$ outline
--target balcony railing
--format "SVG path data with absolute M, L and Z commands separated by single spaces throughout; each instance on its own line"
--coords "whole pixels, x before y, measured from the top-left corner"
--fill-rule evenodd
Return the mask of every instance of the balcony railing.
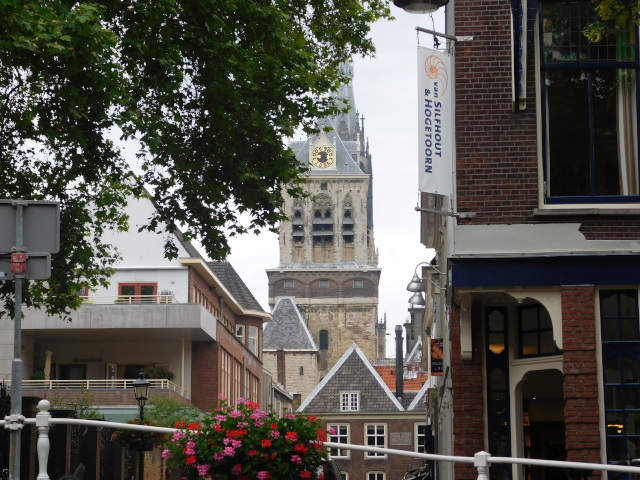
M 325 442 L 324 447 L 379 453 L 385 455 L 399 455 L 421 459 L 426 461 L 473 464 L 477 470 L 477 480 L 489 480 L 489 467 L 494 464 L 535 465 L 534 466 L 563 468 L 567 472 L 576 472 L 575 477 L 580 477 L 583 471 L 588 474 L 593 471 L 602 471 L 622 473 L 627 473 L 629 478 L 640 475 L 640 467 L 580 462 L 574 462 L 550 460 L 494 456 L 484 451 L 475 453 L 473 457 L 439 455 L 440 454 L 421 454 L 416 452 L 351 444 Z M 35 418 L 26 419 L 21 415 L 12 416 L 0 421 L 0 426 L 15 431 L 20 431 L 25 424 L 35 424 L 38 430 L 37 451 L 39 469 L 38 480 L 49 480 L 47 468 L 50 446 L 48 434 L 51 425 L 60 424 L 106 427 L 140 431 L 148 431 L 166 433 L 174 433 L 176 429 L 90 420 L 62 418 L 51 418 L 49 401 L 41 400 L 38 405 L 38 412 Z M 11 464 L 11 472 L 20 470 Z
M 90 390 L 101 390 L 132 389 L 132 383 L 136 379 L 120 379 L 108 380 L 103 379 L 99 380 L 22 380 L 22 390 L 79 390 L 83 389 Z M 190 398 L 190 392 L 178 385 L 166 379 L 149 379 L 151 389 L 162 389 L 174 392 L 185 398 Z M 11 389 L 11 381 L 6 381 L 7 389 Z
M 160 294 L 156 295 L 135 295 L 103 296 L 96 296 L 92 295 L 84 297 L 83 304 L 132 304 L 136 305 L 155 304 L 166 304 L 179 303 L 173 294 Z

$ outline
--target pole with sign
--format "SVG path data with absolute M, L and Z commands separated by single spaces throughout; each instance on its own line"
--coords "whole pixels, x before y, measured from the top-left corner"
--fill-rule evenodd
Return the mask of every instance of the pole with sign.
M 10 480 L 20 480 L 21 431 L 24 420 L 22 413 L 22 370 L 21 347 L 22 293 L 25 280 L 49 278 L 51 270 L 50 254 L 59 252 L 60 242 L 59 228 L 60 220 L 60 207 L 59 202 L 24 200 L 0 200 L 0 280 L 15 280 L 14 344 L 14 357 L 12 363 L 11 402 L 11 410 L 6 427 L 10 428 L 10 441 L 9 476 Z

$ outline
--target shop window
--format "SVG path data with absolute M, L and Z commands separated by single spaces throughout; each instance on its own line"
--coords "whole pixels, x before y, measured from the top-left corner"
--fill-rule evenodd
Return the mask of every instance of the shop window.
M 540 68 L 542 91 L 541 102 L 543 125 L 544 187 L 546 203 L 591 203 L 634 202 L 640 201 L 638 173 L 638 112 L 637 95 L 639 78 L 637 72 L 639 66 L 635 27 L 610 29 L 600 42 L 592 43 L 581 33 L 587 24 L 599 20 L 591 0 L 575 1 L 540 1 L 540 37 L 541 43 Z
M 638 292 L 634 290 L 600 291 L 600 305 L 605 412 L 607 451 L 607 463 L 623 463 L 640 457 L 640 340 L 638 306 Z M 612 478 L 628 478 L 622 476 Z

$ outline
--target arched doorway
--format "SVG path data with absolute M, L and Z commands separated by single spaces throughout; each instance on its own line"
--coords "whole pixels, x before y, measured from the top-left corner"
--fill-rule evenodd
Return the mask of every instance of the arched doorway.
M 563 382 L 563 375 L 560 371 L 553 369 L 528 372 L 524 377 L 521 387 L 522 417 L 522 437 L 525 457 L 552 460 L 566 460 Z M 566 480 L 566 476 L 561 469 L 544 467 L 525 467 L 524 472 L 524 480 Z

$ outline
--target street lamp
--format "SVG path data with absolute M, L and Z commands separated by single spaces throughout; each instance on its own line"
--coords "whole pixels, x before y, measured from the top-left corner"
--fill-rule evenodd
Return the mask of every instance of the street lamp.
M 145 378 L 143 370 L 141 370 L 138 379 L 132 382 L 132 386 L 134 390 L 134 395 L 140 408 L 140 423 L 143 424 L 144 416 L 144 406 L 149 396 L 150 382 Z M 144 480 L 144 453 L 141 449 L 139 453 L 139 479 Z
M 134 395 L 137 401 L 140 408 L 140 421 L 142 422 L 144 419 L 144 406 L 148 398 L 149 394 L 150 387 L 150 383 L 144 376 L 143 370 L 141 370 L 138 379 L 132 382 L 132 386 L 134 389 Z
M 422 294 L 425 290 L 423 280 L 417 275 L 417 269 L 422 265 L 427 265 L 438 273 L 443 274 L 429 262 L 420 262 L 415 268 L 414 274 L 411 280 L 407 286 L 407 291 L 412 292 L 414 294 L 410 297 L 409 302 L 412 307 L 421 306 L 426 306 L 426 301 Z M 426 277 L 426 280 L 433 284 L 436 288 L 441 289 L 441 287 L 430 279 Z
M 421 14 L 426 13 L 432 13 L 436 11 L 441 7 L 448 3 L 449 0 L 394 0 L 394 4 L 398 7 L 404 10 L 409 13 Z

